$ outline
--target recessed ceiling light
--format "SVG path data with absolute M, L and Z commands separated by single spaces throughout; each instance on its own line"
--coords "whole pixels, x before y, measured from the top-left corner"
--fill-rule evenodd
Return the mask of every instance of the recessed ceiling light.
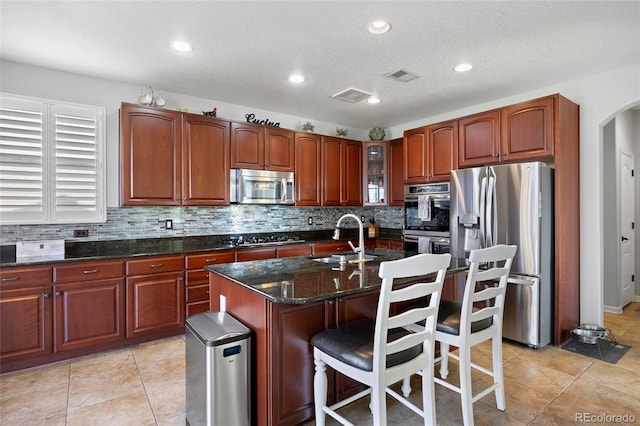
M 289 81 L 293 83 L 301 83 L 305 81 L 305 77 L 303 75 L 299 74 L 293 74 L 289 76 Z
M 188 52 L 192 50 L 192 48 L 190 44 L 184 41 L 175 40 L 171 42 L 171 47 L 175 50 L 183 52 Z
M 377 104 L 381 102 L 381 99 L 375 96 L 371 96 L 365 101 L 369 104 Z
M 466 63 L 461 63 L 463 64 L 459 64 L 453 69 L 457 72 L 466 72 L 472 69 L 473 67 L 473 65 Z
M 387 32 L 391 29 L 391 25 L 390 24 L 386 22 L 381 20 L 377 20 L 369 24 L 367 28 L 370 33 L 376 35 L 383 34 Z

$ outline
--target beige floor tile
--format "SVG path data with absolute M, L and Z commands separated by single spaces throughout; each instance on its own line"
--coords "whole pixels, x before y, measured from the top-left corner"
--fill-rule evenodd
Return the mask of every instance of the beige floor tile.
M 110 372 L 104 372 L 93 375 L 72 376 L 69 386 L 69 409 L 74 410 L 86 406 L 109 400 L 118 397 L 138 392 L 144 391 L 138 370 L 134 367 L 124 367 Z
M 101 353 L 72 360 L 71 365 L 71 378 L 86 377 L 90 377 L 109 374 L 122 370 L 137 368 L 131 349 L 126 349 L 117 350 Z
M 525 388 L 534 389 L 551 397 L 560 393 L 575 380 L 575 376 L 559 371 L 553 368 L 537 364 L 529 360 L 517 357 L 504 365 L 504 380 L 508 383 L 517 383 Z
M 70 410 L 68 414 L 68 426 L 99 426 L 97 425 L 111 426 L 115 425 L 122 426 L 130 426 L 153 425 L 157 424 L 144 391 L 140 391 L 135 393 L 90 405 L 74 410 Z
M 570 375 L 576 377 L 583 373 L 595 360 L 592 358 L 573 353 L 550 345 L 536 350 L 532 349 L 525 350 L 514 359 L 520 362 L 530 363 L 536 366 L 540 366 Z
M 0 400 L 2 400 L 18 395 L 52 387 L 67 386 L 69 382 L 70 366 L 69 360 L 64 362 L 42 366 L 24 370 L 3 374 L 0 378 Z
M 61 385 L 43 388 L 30 392 L 16 395 L 3 400 L 0 404 L 0 424 L 8 426 L 18 426 L 36 424 L 56 424 L 64 425 L 67 411 L 68 384 Z
M 167 420 L 185 413 L 186 401 L 185 391 L 186 387 L 186 380 L 180 380 L 174 381 L 154 380 L 156 381 L 145 382 L 144 387 L 152 409 L 157 420 Z
M 185 356 L 175 356 L 174 356 L 156 360 L 149 360 L 137 363 L 141 378 L 144 382 L 160 379 L 167 381 L 171 381 L 184 380 L 186 367 Z
M 185 356 L 185 349 L 184 336 L 176 336 L 176 337 L 165 339 L 158 341 L 142 344 L 132 348 L 132 349 L 137 364 L 146 363 L 161 362 L 169 358 Z
M 640 409 L 640 374 L 629 374 L 628 370 L 603 361 L 596 361 L 593 365 L 586 370 L 582 377 L 593 381 L 597 383 L 627 394 L 631 396 L 635 396 L 634 400 L 638 401 Z

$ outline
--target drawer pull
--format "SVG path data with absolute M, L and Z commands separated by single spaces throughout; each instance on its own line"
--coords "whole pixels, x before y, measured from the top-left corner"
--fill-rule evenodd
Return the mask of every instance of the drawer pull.
M 19 275 L 18 277 L 14 277 L 2 278 L 2 282 L 7 282 L 18 281 L 20 279 Z
M 92 269 L 94 270 L 85 270 L 84 269 L 83 274 L 92 274 L 97 273 L 101 270 L 97 269 Z
M 48 293 L 44 293 L 43 296 L 45 298 L 49 298 L 50 296 L 50 294 Z
M 211 259 L 206 259 L 205 262 L 207 263 L 211 263 L 216 262 L 217 259 L 215 258 Z
M 61 296 L 62 294 L 62 292 L 58 291 L 56 291 L 55 294 L 55 296 Z
M 153 268 L 159 268 L 164 266 L 164 264 L 163 263 L 160 263 L 156 264 L 151 264 L 150 267 Z

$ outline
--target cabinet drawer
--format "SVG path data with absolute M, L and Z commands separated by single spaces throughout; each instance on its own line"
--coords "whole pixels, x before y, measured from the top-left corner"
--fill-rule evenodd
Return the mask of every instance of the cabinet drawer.
M 209 300 L 209 284 L 193 286 L 186 288 L 186 302 L 192 302 L 196 301 Z
M 223 263 L 233 263 L 235 260 L 235 253 L 232 251 L 218 251 L 204 254 L 192 255 L 187 255 L 185 258 L 185 269 L 194 269 L 203 268 L 208 265 Z
M 124 276 L 124 261 L 118 259 L 117 261 L 101 262 L 87 262 L 76 264 L 54 266 L 53 270 L 54 282 L 59 283 L 74 282 L 119 277 Z
M 186 280 L 185 285 L 189 286 L 203 284 L 208 284 L 209 280 L 209 272 L 204 269 L 199 269 L 197 270 L 191 270 L 186 272 Z
M 300 245 L 283 247 L 279 247 L 277 250 L 277 255 L 279 258 L 301 256 L 307 256 L 312 254 L 312 247 L 309 243 L 304 245 Z
M 145 259 L 127 261 L 126 271 L 128 276 L 136 275 L 140 275 L 153 273 L 157 273 L 182 270 L 184 267 L 184 259 L 181 255 L 176 257 L 160 257 Z
M 202 301 L 189 303 L 186 306 L 186 317 L 189 317 L 196 314 L 205 312 L 209 311 L 209 302 L 207 299 L 206 301 Z
M 237 262 L 268 259 L 277 258 L 277 253 L 276 248 L 261 248 L 257 249 L 249 249 L 238 251 L 236 254 L 236 258 Z
M 28 285 L 33 285 L 48 284 L 52 282 L 52 267 L 34 267 L 32 268 L 6 268 L 0 271 L 0 282 L 3 287 L 13 285 L 22 287 Z

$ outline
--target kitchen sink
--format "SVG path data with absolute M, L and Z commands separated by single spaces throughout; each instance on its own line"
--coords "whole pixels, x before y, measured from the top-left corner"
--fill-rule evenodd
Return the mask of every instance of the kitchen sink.
M 328 263 L 353 263 L 358 262 L 360 256 L 356 253 L 351 253 L 349 254 L 335 254 L 325 257 L 320 257 L 311 259 L 317 262 Z M 374 259 L 379 256 L 365 253 L 364 257 L 364 261 L 369 261 Z

